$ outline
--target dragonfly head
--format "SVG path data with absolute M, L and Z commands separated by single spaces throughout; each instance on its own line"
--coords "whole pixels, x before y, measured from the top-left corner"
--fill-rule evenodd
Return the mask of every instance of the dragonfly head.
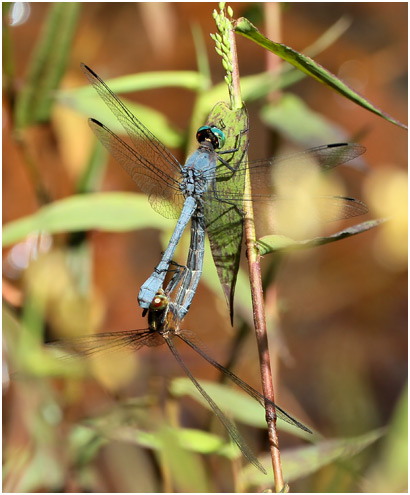
M 216 127 L 212 126 L 202 126 L 197 130 L 196 137 L 197 141 L 201 144 L 205 142 L 211 143 L 212 147 L 215 149 L 219 149 L 223 147 L 226 139 L 223 131 Z
M 168 306 L 169 302 L 169 301 L 165 293 L 162 289 L 159 289 L 159 290 L 152 301 L 149 307 L 150 311 L 159 311 L 163 310 Z
M 151 330 L 161 332 L 164 328 L 165 319 L 168 312 L 169 302 L 168 298 L 163 290 L 159 289 L 149 307 L 148 318 L 148 325 Z

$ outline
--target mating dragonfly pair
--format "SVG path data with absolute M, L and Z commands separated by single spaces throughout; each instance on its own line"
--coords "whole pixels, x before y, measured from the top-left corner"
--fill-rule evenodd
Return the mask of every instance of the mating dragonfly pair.
M 183 167 L 154 135 L 132 114 L 96 73 L 82 64 L 85 75 L 125 129 L 133 145 L 129 145 L 97 120 L 89 119 L 90 126 L 97 137 L 147 195 L 153 208 L 167 218 L 178 218 L 177 224 L 160 262 L 152 274 L 142 286 L 138 298 L 139 304 L 148 314 L 148 325 L 146 329 L 87 336 L 62 344 L 80 354 L 87 355 L 110 348 L 127 347 L 136 350 L 143 346 L 154 346 L 166 343 L 174 356 L 192 382 L 210 406 L 247 459 L 265 473 L 264 469 L 241 437 L 237 430 L 189 371 L 173 343 L 175 336 L 183 341 L 260 403 L 273 405 L 279 418 L 305 431 L 310 430 L 209 356 L 188 338 L 180 328 L 180 323 L 188 311 L 197 288 L 203 265 L 205 232 L 208 231 L 213 254 L 230 308 L 231 320 L 233 316 L 232 302 L 242 240 L 243 201 L 263 202 L 269 206 L 277 200 L 275 195 L 254 193 L 250 196 L 244 193 L 244 173 L 249 173 L 253 190 L 265 187 L 271 168 L 282 159 L 258 161 L 247 164 L 243 158 L 246 154 L 248 125 L 246 109 L 238 117 L 244 122 L 232 146 L 224 150 L 228 129 L 222 129 L 223 117 L 229 110 L 226 104 L 220 103 L 215 107 L 207 124 L 199 129 L 196 136 L 199 146 Z M 330 169 L 364 153 L 365 147 L 352 143 L 342 143 L 317 147 L 292 157 L 300 162 L 313 160 L 323 169 Z M 187 224 L 191 219 L 191 240 L 186 267 L 177 277 L 173 277 L 166 291 L 161 290 L 177 245 Z M 347 218 L 366 213 L 368 208 L 359 200 L 341 196 L 325 197 L 333 206 L 334 218 Z M 179 289 L 174 301 L 169 300 L 171 293 L 179 283 Z M 233 161 L 238 154 L 242 159 Z

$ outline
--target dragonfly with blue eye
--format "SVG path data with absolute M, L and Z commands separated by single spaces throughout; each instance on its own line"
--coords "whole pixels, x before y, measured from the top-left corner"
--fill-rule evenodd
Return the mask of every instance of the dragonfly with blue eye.
M 178 217 L 178 222 L 160 262 L 156 267 L 153 273 L 141 287 L 138 298 L 141 307 L 147 309 L 161 286 L 162 286 L 177 245 L 187 224 L 195 213 L 203 216 L 203 202 L 209 200 L 206 194 L 211 186 L 216 196 L 214 184 L 216 164 L 219 159 L 233 173 L 233 168 L 220 155 L 233 153 L 237 150 L 221 150 L 225 143 L 225 134 L 219 127 L 206 125 L 199 128 L 195 135 L 200 147 L 188 159 L 183 167 L 174 157 L 155 137 L 125 106 L 99 77 L 89 68 L 82 64 L 83 71 L 101 97 L 121 123 L 134 144 L 134 149 L 129 146 L 106 127 L 94 119 L 89 119 L 90 126 L 98 138 L 109 150 L 140 187 L 147 194 L 154 209 L 167 217 Z
M 230 421 L 189 370 L 174 344 L 175 338 L 181 340 L 210 364 L 224 374 L 251 397 L 262 405 L 269 404 L 274 407 L 276 417 L 308 433 L 312 433 L 310 429 L 294 418 L 284 410 L 264 396 L 232 372 L 224 367 L 211 357 L 201 348 L 200 344 L 192 339 L 192 332 L 180 329 L 179 307 L 176 303 L 170 301 L 168 291 L 173 289 L 178 283 L 182 272 L 177 271 L 165 291 L 161 289 L 156 295 L 150 305 L 148 313 L 148 328 L 135 330 L 105 333 L 91 335 L 49 343 L 48 346 L 61 350 L 73 352 L 74 356 L 85 357 L 106 351 L 118 349 L 127 349 L 135 351 L 144 346 L 155 347 L 166 343 L 175 358 L 195 387 L 209 405 L 228 433 L 246 458 L 250 462 L 262 472 L 266 474 L 266 471 L 242 437 L 234 424 Z M 180 296 L 183 301 L 187 286 L 181 285 Z
M 89 120 L 90 126 L 97 137 L 147 195 L 153 208 L 167 218 L 177 218 L 178 222 L 160 262 L 140 290 L 138 300 L 141 307 L 147 310 L 157 292 L 162 286 L 177 245 L 188 222 L 195 215 L 202 217 L 210 240 L 212 252 L 221 282 L 230 308 L 231 322 L 233 318 L 233 296 L 242 240 L 243 201 L 261 201 L 268 205 L 277 199 L 276 195 L 257 192 L 265 189 L 270 180 L 271 167 L 283 162 L 283 158 L 257 161 L 247 164 L 253 191 L 251 195 L 244 195 L 245 156 L 248 144 L 248 123 L 246 109 L 240 114 L 243 124 L 236 136 L 235 146 L 223 150 L 229 128 L 222 129 L 224 119 L 214 117 L 230 110 L 222 101 L 212 111 L 207 125 L 199 128 L 196 135 L 199 147 L 188 159 L 185 166 L 181 165 L 171 153 L 126 107 L 97 74 L 82 63 L 82 70 L 95 89 L 122 125 L 133 143 L 131 147 L 104 125 L 94 119 Z M 364 153 L 365 147 L 354 143 L 340 143 L 321 146 L 292 156 L 292 160 L 300 163 L 316 161 L 320 168 L 326 170 L 353 159 Z M 368 212 L 365 204 L 353 198 L 337 196 L 323 198 L 332 206 L 327 211 L 333 211 L 333 219 L 349 218 Z

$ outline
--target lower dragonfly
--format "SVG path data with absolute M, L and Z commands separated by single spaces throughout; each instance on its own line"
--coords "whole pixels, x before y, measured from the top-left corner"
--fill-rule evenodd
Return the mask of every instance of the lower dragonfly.
M 278 418 L 308 433 L 312 433 L 310 429 L 301 423 L 277 405 L 272 402 L 232 372 L 224 367 L 206 353 L 198 344 L 193 342 L 188 336 L 188 331 L 180 329 L 179 307 L 169 300 L 166 292 L 161 289 L 151 303 L 148 314 L 148 328 L 128 331 L 103 333 L 85 336 L 69 340 L 53 342 L 47 345 L 73 352 L 77 355 L 86 357 L 105 351 L 116 349 L 129 349 L 135 351 L 144 346 L 153 347 L 166 343 L 175 358 L 196 388 L 206 401 L 225 428 L 232 439 L 237 445 L 245 457 L 262 472 L 266 474 L 266 471 L 241 436 L 238 430 L 194 377 L 186 365 L 174 344 L 174 339 L 178 338 L 184 342 L 209 363 L 229 378 L 238 386 L 263 406 L 269 404 L 274 407 Z M 174 276 L 167 288 L 174 288 L 179 276 L 177 271 L 175 282 Z M 180 298 L 186 293 L 186 287 L 182 286 L 180 290 Z
M 135 117 L 94 71 L 82 63 L 82 69 L 88 79 L 121 124 L 131 140 L 133 146 L 129 145 L 104 125 L 93 118 L 89 120 L 91 128 L 101 142 L 112 154 L 141 189 L 146 193 L 153 208 L 167 218 L 179 218 L 176 227 L 161 261 L 141 288 L 138 298 L 141 307 L 147 309 L 163 283 L 177 244 L 191 216 L 199 210 L 203 214 L 211 245 L 212 253 L 230 310 L 232 323 L 233 317 L 232 302 L 242 240 L 243 201 L 261 201 L 268 205 L 277 199 L 276 195 L 263 193 L 269 183 L 272 167 L 284 162 L 284 158 L 255 161 L 248 164 L 253 193 L 247 197 L 244 193 L 245 156 L 248 145 L 247 133 L 249 128 L 246 109 L 241 109 L 238 118 L 242 125 L 233 137 L 231 126 L 224 124 L 223 114 L 233 113 L 223 101 L 216 105 L 219 111 L 213 111 L 207 125 L 199 128 L 196 135 L 200 147 L 188 159 L 185 166 L 181 165 L 167 148 Z M 354 143 L 340 143 L 316 147 L 291 157 L 291 163 L 296 161 L 300 164 L 315 161 L 321 169 L 326 170 L 354 159 L 365 152 L 365 147 Z M 358 199 L 341 196 L 322 197 L 329 202 L 330 208 L 324 207 L 327 212 L 333 211 L 330 219 L 350 218 L 367 212 L 367 206 Z M 227 148 L 223 146 L 227 141 L 236 145 Z M 228 160 L 222 158 L 221 154 L 231 155 Z M 230 237 L 235 229 L 235 243 Z

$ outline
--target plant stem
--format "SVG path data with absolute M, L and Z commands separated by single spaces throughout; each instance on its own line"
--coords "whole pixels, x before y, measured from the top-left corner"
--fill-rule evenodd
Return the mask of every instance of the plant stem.
M 260 364 L 263 395 L 274 403 L 274 391 L 272 379 L 264 307 L 262 281 L 260 269 L 260 257 L 259 252 L 255 245 L 256 239 L 252 201 L 244 201 L 243 207 L 245 212 L 244 225 L 245 239 L 250 278 L 254 321 Z M 276 414 L 273 406 L 265 403 L 266 419 L 267 423 L 275 484 L 275 490 L 279 493 L 284 487 L 278 438 L 276 426 Z M 242 106 L 242 101 L 240 91 L 239 68 L 236 48 L 234 28 L 230 32 L 230 41 L 232 64 L 232 102 L 235 107 Z M 251 189 L 249 172 L 247 172 L 245 183 L 245 197 L 251 197 Z

